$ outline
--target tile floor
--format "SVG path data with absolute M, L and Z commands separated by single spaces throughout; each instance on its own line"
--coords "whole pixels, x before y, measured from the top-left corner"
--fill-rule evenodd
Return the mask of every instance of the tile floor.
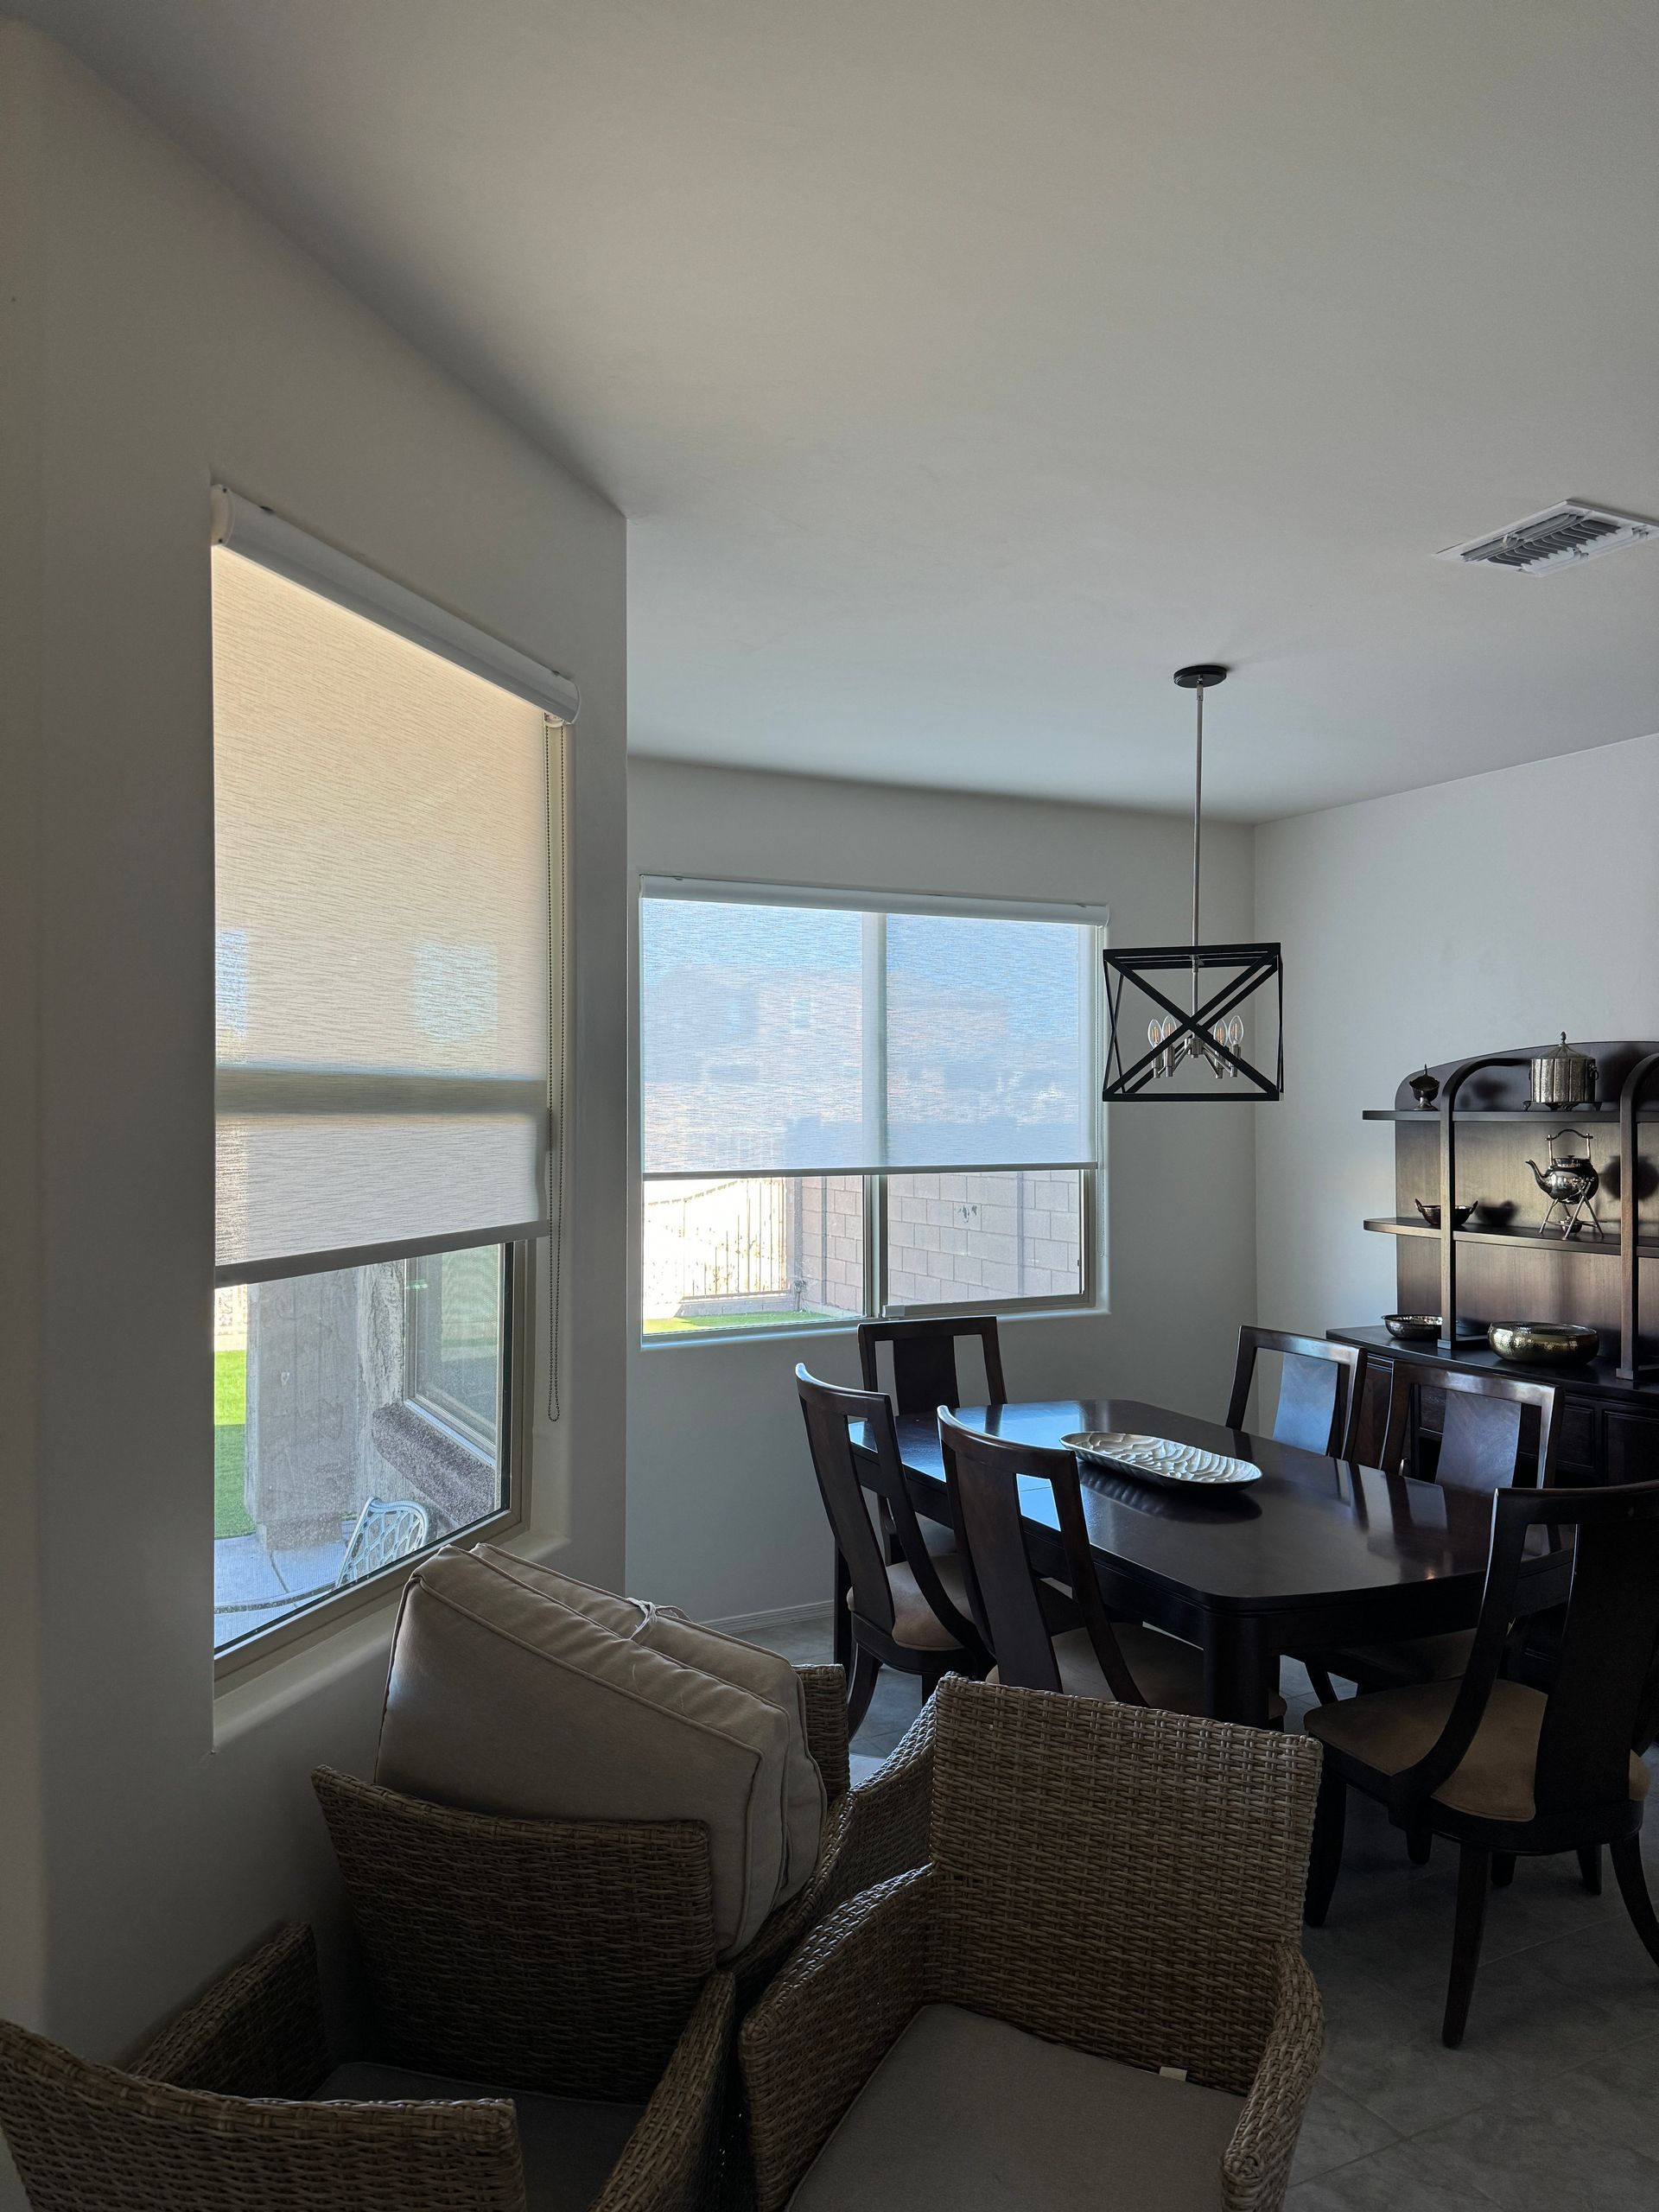
M 1364 1800 L 1351 1798 L 1342 1879 L 1325 1929 L 1306 1931 L 1306 1949 L 1324 1996 L 1326 2036 L 1325 2064 L 1304 2128 L 1288 2212 L 1659 2212 L 1659 1976 L 1630 1929 L 1609 1870 L 1600 1898 L 1584 1892 L 1572 1858 L 1520 1863 L 1512 1887 L 1491 1897 L 1480 1976 L 1463 2048 L 1448 2052 L 1438 2039 L 1453 1916 L 1455 1853 L 1440 1844 L 1427 1868 L 1410 1866 L 1401 1839 Z M 885 1673 L 855 1747 L 855 1764 L 868 1771 L 900 1738 L 919 1707 L 916 1681 Z M 829 1608 L 820 1615 L 746 1632 L 801 1663 L 830 1657 Z M 1313 1700 L 1300 1670 L 1286 1662 L 1283 1684 L 1294 1726 Z M 1659 1894 L 1659 1816 L 1644 1836 L 1651 1882 Z

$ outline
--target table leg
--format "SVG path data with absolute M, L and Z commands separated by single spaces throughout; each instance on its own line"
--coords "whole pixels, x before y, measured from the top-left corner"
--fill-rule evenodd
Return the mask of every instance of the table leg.
M 1266 1728 L 1269 1723 L 1269 1701 L 1275 1686 L 1278 1654 L 1266 1636 L 1262 1624 L 1254 1616 L 1211 1613 L 1206 1617 L 1204 1644 L 1205 1700 L 1209 1717 Z
M 850 1578 L 845 1560 L 837 1547 L 835 1556 L 834 1589 L 832 1610 L 832 1652 L 834 1660 L 848 1672 L 849 1681 L 853 1661 L 853 1643 L 851 1613 L 848 1601 L 850 1591 Z

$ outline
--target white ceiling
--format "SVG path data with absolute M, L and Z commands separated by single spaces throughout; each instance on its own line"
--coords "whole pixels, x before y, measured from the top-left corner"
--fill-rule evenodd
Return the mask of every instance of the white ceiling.
M 1178 662 L 1219 657 L 1237 673 L 1212 706 L 1206 784 L 1217 811 L 1256 819 L 1632 737 L 1659 728 L 1659 543 L 1536 580 L 1434 563 L 1433 551 L 1575 494 L 1659 517 L 1659 5 L 1649 0 L 10 0 L 72 47 L 310 247 L 383 314 L 602 487 L 630 515 L 632 734 L 640 752 L 903 782 L 1178 806 L 1189 788 L 1191 702 L 1168 683 Z

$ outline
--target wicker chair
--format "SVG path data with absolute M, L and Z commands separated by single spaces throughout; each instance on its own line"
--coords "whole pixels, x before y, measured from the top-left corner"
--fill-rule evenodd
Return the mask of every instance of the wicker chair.
M 503 2097 L 496 2087 L 359 2063 L 330 2069 L 311 1931 L 291 1926 L 221 1980 L 124 2072 L 89 2063 L 18 2026 L 0 2023 L 0 2121 L 34 2212 L 306 2212 L 349 2206 L 355 2212 L 693 2212 L 709 2197 L 734 1999 L 728 1975 L 706 1980 L 663 2070 L 642 2105 L 556 2104 L 545 2096 Z
M 662 2061 L 715 1957 L 707 1835 L 693 1823 L 574 1822 L 510 1819 L 431 1804 L 321 1769 L 312 1777 L 333 1839 L 385 2033 L 411 2063 L 442 2069 L 451 2050 L 490 2054 L 490 2077 L 535 2088 L 541 2058 L 559 2069 L 579 2060 L 566 2035 L 607 2069 L 631 2062 L 647 2076 Z M 875 1777 L 850 1787 L 842 1670 L 829 1666 L 802 1669 L 808 1739 L 830 1798 L 817 1865 L 805 1889 L 775 1913 L 730 1967 L 743 2005 L 757 1996 L 777 1966 L 809 1928 L 852 1895 L 925 1860 L 931 1777 L 931 1710 L 925 1710 Z
M 1075 2204 L 1198 2204 L 1258 2212 L 1280 2205 L 1322 2046 L 1319 1998 L 1297 1942 L 1319 1755 L 1308 1741 L 1171 1713 L 949 1679 L 937 1691 L 931 1863 L 851 1901 L 804 1942 L 739 2032 L 759 2212 L 857 2204 L 862 2212 L 922 2212 L 970 2202 L 987 2167 L 1028 2177 L 1020 2199 L 1059 2212 Z

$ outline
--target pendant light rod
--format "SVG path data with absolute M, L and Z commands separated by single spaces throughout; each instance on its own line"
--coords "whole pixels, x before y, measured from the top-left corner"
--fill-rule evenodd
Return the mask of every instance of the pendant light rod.
M 1192 943 L 1196 950 L 1200 940 L 1201 832 L 1203 778 L 1204 705 L 1205 686 L 1201 682 L 1196 688 L 1195 779 L 1192 844 Z
M 1196 730 L 1192 854 L 1192 945 L 1196 954 L 1200 940 L 1201 853 L 1203 774 L 1204 698 L 1205 689 L 1224 681 L 1229 671 L 1224 664 L 1196 664 L 1175 671 L 1173 679 L 1178 687 L 1196 690 Z M 1198 982 L 1198 964 L 1195 959 L 1192 979 L 1193 1008 L 1196 1012 Z

